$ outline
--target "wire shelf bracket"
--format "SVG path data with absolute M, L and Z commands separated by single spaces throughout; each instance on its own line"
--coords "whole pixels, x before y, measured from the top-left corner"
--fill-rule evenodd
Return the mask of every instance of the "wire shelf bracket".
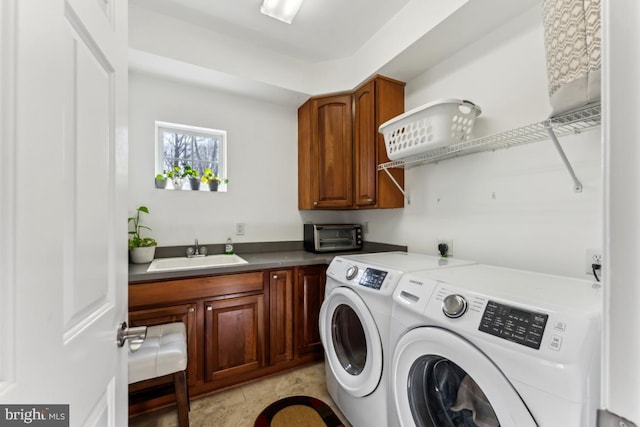
M 458 143 L 449 146 L 384 163 L 378 165 L 378 170 L 384 170 L 405 197 L 406 201 L 410 202 L 409 196 L 386 169 L 393 168 L 405 168 L 423 165 L 475 153 L 490 151 L 551 139 L 574 183 L 574 192 L 582 192 L 583 187 L 559 142 L 559 137 L 571 134 L 577 134 L 601 125 L 601 108 L 600 103 L 593 103 L 580 108 L 539 122 L 503 132 Z

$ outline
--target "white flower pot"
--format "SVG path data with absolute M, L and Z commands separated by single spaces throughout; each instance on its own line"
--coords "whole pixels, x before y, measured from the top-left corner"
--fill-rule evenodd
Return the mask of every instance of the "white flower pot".
M 150 263 L 154 258 L 156 246 L 151 246 L 149 247 L 139 247 L 130 249 L 130 254 L 131 262 L 136 264 L 145 263 Z

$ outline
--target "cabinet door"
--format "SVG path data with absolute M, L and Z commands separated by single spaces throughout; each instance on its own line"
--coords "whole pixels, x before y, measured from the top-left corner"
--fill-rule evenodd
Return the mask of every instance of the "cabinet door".
M 375 110 L 375 81 L 371 80 L 355 92 L 354 99 L 354 109 L 355 113 L 354 124 L 354 150 L 356 161 L 354 166 L 355 198 L 355 204 L 360 207 L 375 206 L 377 198 L 377 133 Z
M 404 112 L 404 83 L 381 76 L 375 78 L 375 109 L 374 136 L 373 140 L 377 147 L 376 169 L 378 164 L 385 163 L 389 161 L 386 150 L 384 136 L 378 132 L 379 126 Z M 376 207 L 381 208 L 400 208 L 404 207 L 404 197 L 390 178 L 385 171 L 377 171 L 376 189 L 377 193 Z M 404 188 L 404 169 L 400 168 L 392 168 L 388 170 L 401 187 Z
M 186 328 L 188 361 L 187 372 L 188 383 L 190 386 L 195 385 L 199 377 L 198 372 L 198 340 L 196 332 L 196 303 L 189 303 L 187 304 L 176 305 L 140 310 L 134 310 L 129 313 L 129 322 L 131 326 L 151 326 L 168 323 L 177 322 L 183 322 Z M 173 383 L 172 379 L 167 382 Z
M 294 316 L 296 328 L 296 346 L 298 355 L 311 352 L 322 351 L 322 345 L 320 340 L 319 327 L 319 315 L 321 305 L 324 299 L 326 276 L 326 266 L 315 266 L 299 268 L 298 271 L 295 289 L 295 295 Z
M 313 208 L 345 208 L 353 206 L 353 159 L 352 126 L 352 95 L 337 95 L 317 99 L 312 102 L 311 127 L 311 147 L 312 161 L 311 166 L 315 171 L 315 182 L 311 183 L 315 190 L 316 198 L 313 202 Z
M 235 376 L 259 369 L 264 365 L 264 325 L 265 321 L 264 308 L 264 295 L 260 294 L 205 302 L 205 363 L 208 381 L 213 381 Z
M 293 360 L 293 274 L 291 270 L 270 271 L 269 288 L 270 334 L 270 354 L 269 361 L 271 365 Z

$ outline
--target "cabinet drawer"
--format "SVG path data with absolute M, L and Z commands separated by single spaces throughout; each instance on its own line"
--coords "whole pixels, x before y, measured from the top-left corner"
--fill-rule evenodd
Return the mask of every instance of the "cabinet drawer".
M 208 298 L 245 293 L 262 292 L 264 288 L 263 272 L 246 273 L 176 280 L 129 285 L 129 307 L 140 307 L 166 304 L 203 298 Z

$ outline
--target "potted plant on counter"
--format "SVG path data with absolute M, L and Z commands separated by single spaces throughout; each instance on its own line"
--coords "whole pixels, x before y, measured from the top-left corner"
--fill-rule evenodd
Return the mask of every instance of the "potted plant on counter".
M 200 175 L 198 171 L 199 170 L 194 169 L 189 165 L 185 165 L 184 168 L 184 172 L 187 177 L 188 177 L 190 184 L 191 190 L 198 191 L 200 187 Z
M 133 225 L 133 230 L 129 231 L 128 247 L 130 252 L 130 258 L 133 263 L 147 263 L 152 261 L 154 257 L 157 244 L 156 240 L 150 237 L 141 237 L 141 229 L 152 230 L 148 227 L 140 224 L 140 217 L 141 213 L 149 213 L 147 206 L 139 206 L 136 210 L 135 216 L 128 218 L 128 223 Z
M 228 179 L 223 179 L 214 175 L 212 170 L 210 168 L 206 168 L 203 173 L 203 182 L 207 182 L 209 186 L 210 191 L 217 191 L 220 183 L 228 183 Z

